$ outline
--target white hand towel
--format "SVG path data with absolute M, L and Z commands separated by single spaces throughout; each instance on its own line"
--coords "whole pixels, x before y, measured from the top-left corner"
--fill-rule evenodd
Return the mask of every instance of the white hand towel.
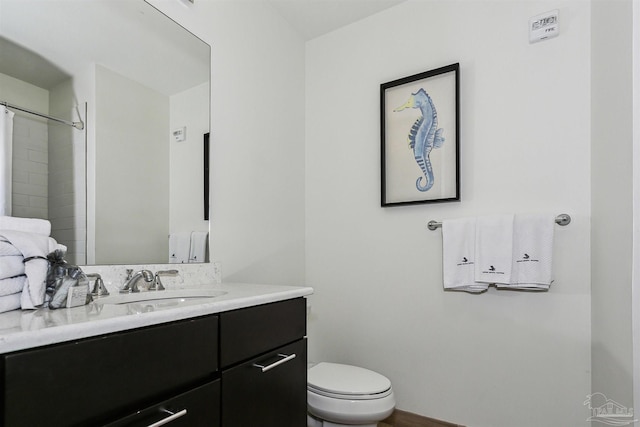
M 477 293 L 482 292 L 487 290 L 488 284 L 475 282 L 475 271 L 474 267 L 475 253 L 476 227 L 476 218 L 462 218 L 458 219 L 446 219 L 442 221 L 443 246 L 443 278 L 444 288 L 450 290 L 456 290 Z
M 32 309 L 36 308 L 44 303 L 46 279 L 49 263 L 46 257 L 51 251 L 62 246 L 57 244 L 55 240 L 46 236 L 29 232 L 10 230 L 0 230 L 0 235 L 6 240 L 10 242 L 21 252 L 24 259 L 24 273 L 26 276 L 26 281 L 22 293 L 21 307 L 24 309 Z
M 51 223 L 47 220 L 32 218 L 25 218 L 6 216 L 0 216 L 0 230 L 11 230 L 29 232 L 46 236 L 50 236 L 51 228 Z
M 13 295 L 0 296 L 0 313 L 20 309 L 21 307 L 21 293 L 11 294 Z
M 195 231 L 190 234 L 190 244 L 189 263 L 201 263 L 205 262 L 208 232 L 203 232 Z
M 0 296 L 4 296 L 22 292 L 26 280 L 26 276 L 22 275 L 14 277 L 0 280 Z
M 548 290 L 553 280 L 552 272 L 553 243 L 555 220 L 555 216 L 551 214 L 520 214 L 515 216 L 514 222 L 512 278 L 511 283 L 503 288 L 531 290 Z
M 177 233 L 172 233 L 169 237 L 169 263 L 188 263 L 189 259 L 191 232 L 179 232 Z
M 513 229 L 514 215 L 479 216 L 476 225 L 476 253 L 475 276 L 476 282 L 481 282 L 491 284 L 509 284 L 511 280 L 512 261 Z
M 21 255 L 17 256 L 4 256 L 0 257 L 0 279 L 5 279 L 25 274 L 25 266 L 23 261 L 23 257 Z

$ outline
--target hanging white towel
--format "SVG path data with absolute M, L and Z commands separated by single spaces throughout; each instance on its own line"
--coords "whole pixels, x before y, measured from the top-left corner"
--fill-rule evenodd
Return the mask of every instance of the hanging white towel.
M 446 219 L 442 221 L 443 249 L 443 278 L 444 288 L 448 290 L 455 290 L 476 293 L 482 292 L 487 290 L 488 284 L 475 282 L 475 270 L 474 266 L 475 260 L 476 218 Z
M 500 288 L 509 289 L 536 290 L 548 290 L 553 280 L 552 274 L 553 241 L 555 221 L 555 216 L 550 214 L 517 214 L 514 220 L 512 277 L 510 285 L 501 285 Z
M 477 218 L 476 229 L 476 253 L 475 276 L 476 282 L 481 282 L 491 284 L 509 284 L 511 281 L 512 259 L 513 229 L 514 215 L 498 215 L 494 216 L 485 216 Z
M 180 232 L 176 233 L 172 233 L 169 237 L 169 263 L 188 263 L 189 257 L 191 234 L 190 232 Z
M 16 256 L 4 256 L 0 257 L 0 279 L 4 279 L 13 277 L 23 275 L 25 271 L 24 258 L 20 255 Z
M 12 173 L 13 133 L 13 121 L 14 113 L 3 107 L 0 110 L 0 215 L 11 215 L 12 211 Z
M 205 262 L 207 244 L 208 232 L 193 231 L 190 237 L 190 242 L 189 263 L 201 263 Z
M 48 220 L 33 218 L 26 218 L 6 216 L 0 216 L 0 230 L 14 230 L 18 231 L 29 232 L 46 236 L 50 236 L 51 228 L 51 224 Z

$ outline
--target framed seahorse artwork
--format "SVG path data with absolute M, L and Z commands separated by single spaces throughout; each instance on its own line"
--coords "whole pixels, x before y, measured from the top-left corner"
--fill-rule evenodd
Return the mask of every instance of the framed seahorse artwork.
M 382 207 L 423 203 L 460 201 L 459 151 L 459 64 L 455 63 L 447 66 L 380 84 L 381 108 L 381 202 Z

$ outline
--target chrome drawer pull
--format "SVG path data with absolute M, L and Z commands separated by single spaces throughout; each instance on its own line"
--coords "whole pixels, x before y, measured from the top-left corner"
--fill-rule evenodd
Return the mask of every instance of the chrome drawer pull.
M 167 410 L 163 410 L 163 412 L 170 414 L 170 416 L 148 426 L 149 427 L 158 427 L 169 423 L 187 414 L 187 409 L 184 409 L 180 411 L 175 413 L 174 413 Z
M 260 368 L 262 372 L 265 372 L 276 367 L 293 359 L 297 356 L 294 352 L 293 354 L 289 355 L 282 354 L 278 354 L 278 356 L 282 357 L 283 359 L 277 361 L 267 366 L 262 365 L 258 364 L 253 364 L 254 367 Z

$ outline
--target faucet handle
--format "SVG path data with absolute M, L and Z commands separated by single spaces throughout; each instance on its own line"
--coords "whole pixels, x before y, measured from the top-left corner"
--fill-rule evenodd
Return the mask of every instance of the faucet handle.
M 100 274 L 93 273 L 91 274 L 86 274 L 87 278 L 95 279 L 94 284 L 93 290 L 91 291 L 91 295 L 97 297 L 110 295 L 107 289 L 105 286 Z
M 165 270 L 161 271 L 157 271 L 155 275 L 153 284 L 149 286 L 148 290 L 153 291 L 160 291 L 165 290 L 165 288 L 162 283 L 160 277 L 161 276 L 175 276 L 179 274 L 179 270 Z

